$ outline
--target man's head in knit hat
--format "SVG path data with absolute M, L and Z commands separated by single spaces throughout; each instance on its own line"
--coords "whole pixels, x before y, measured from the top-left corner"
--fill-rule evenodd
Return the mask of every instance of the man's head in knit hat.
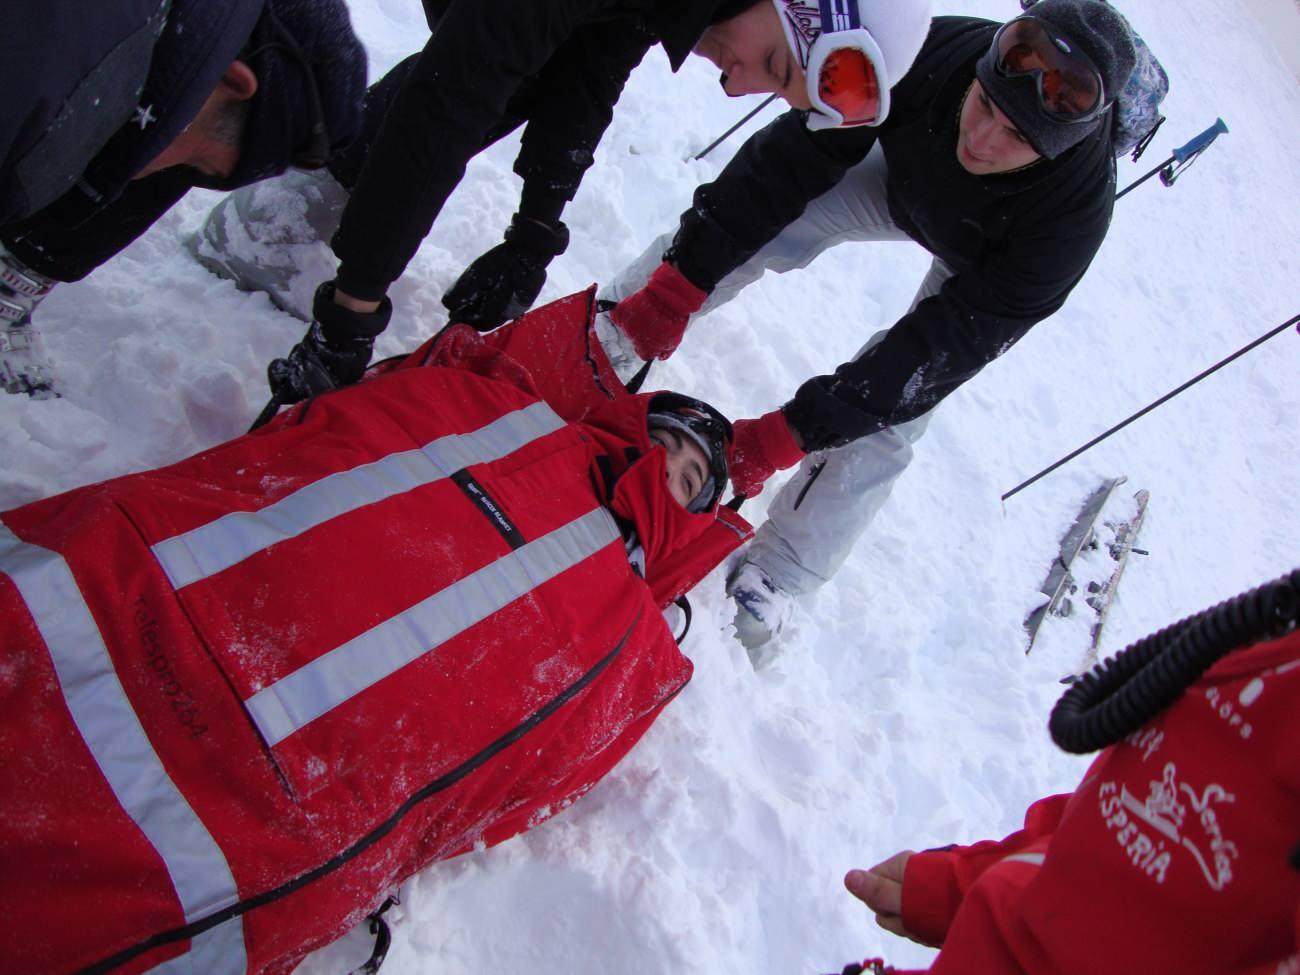
M 1042 0 L 1003 27 L 976 66 L 977 82 L 962 112 L 963 135 L 959 138 L 958 159 L 972 173 L 1002 160 L 1016 163 L 1005 168 L 1017 168 L 1041 156 L 1055 158 L 1093 133 L 1110 118 L 1109 108 L 1133 71 L 1136 54 L 1130 28 L 1122 16 L 1102 0 Z M 976 131 L 980 111 L 1017 133 L 1023 152 L 1001 151 L 991 139 L 981 142 Z M 1006 171 L 984 168 L 984 172 Z

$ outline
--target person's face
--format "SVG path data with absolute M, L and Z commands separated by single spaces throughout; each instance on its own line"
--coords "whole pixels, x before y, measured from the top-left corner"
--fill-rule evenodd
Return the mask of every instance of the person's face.
M 978 80 L 973 83 L 964 100 L 960 115 L 956 153 L 959 164 L 967 171 L 975 175 L 987 175 L 1005 172 L 1025 166 L 1040 158 L 1039 154 L 987 94 Z
M 164 150 L 132 178 L 139 179 L 159 171 L 177 166 L 188 166 L 210 177 L 225 179 L 233 172 L 240 158 L 240 145 L 248 101 L 256 92 L 257 80 L 250 68 L 242 62 L 236 60 L 226 71 L 193 120 Z
M 743 12 L 708 28 L 694 47 L 693 52 L 711 61 L 723 74 L 723 88 L 730 97 L 760 93 L 775 93 L 793 107 L 803 109 L 812 108 L 806 90 L 804 72 L 787 41 L 776 10 L 770 0 L 760 0 Z
M 663 447 L 667 454 L 665 466 L 667 482 L 670 494 L 684 509 L 698 496 L 709 476 L 708 457 L 698 444 L 678 431 L 670 428 L 655 428 L 650 431 L 651 441 Z

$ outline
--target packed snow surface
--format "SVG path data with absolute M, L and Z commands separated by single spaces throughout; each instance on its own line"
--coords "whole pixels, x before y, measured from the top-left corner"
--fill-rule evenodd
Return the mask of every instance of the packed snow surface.
M 1048 620 L 1028 657 L 1022 622 L 1079 504 L 1107 476 L 1128 475 L 1121 492 L 1150 491 L 1146 523 L 1102 637 L 1102 654 L 1300 564 L 1300 336 L 1288 330 L 1005 502 L 1005 491 L 1300 311 L 1300 90 L 1260 26 L 1236 0 L 1148 0 L 1121 4 L 1172 76 L 1166 123 L 1140 164 L 1120 163 L 1123 186 L 1222 116 L 1230 128 L 1171 189 L 1152 180 L 1118 203 L 1108 241 L 1065 307 L 943 404 L 890 502 L 834 582 L 800 604 L 774 664 L 758 673 L 732 635 L 721 570 L 698 587 L 688 648 L 697 676 L 626 760 L 585 798 L 526 836 L 429 868 L 404 885 L 385 975 L 485 973 L 818 973 L 876 953 L 899 965 L 924 965 L 932 953 L 883 933 L 840 885 L 843 873 L 905 849 L 1003 836 L 1036 797 L 1072 788 L 1087 761 L 1056 752 L 1044 729 L 1062 677 L 1084 666 L 1088 615 Z M 57 288 L 38 316 L 65 395 L 55 402 L 0 395 L 0 509 L 179 458 L 243 432 L 266 401 L 265 364 L 301 337 L 302 323 L 201 269 L 180 245 L 219 197 L 196 191 L 131 248 L 80 283 Z M 905 310 L 929 260 L 914 244 L 844 245 L 805 271 L 766 279 L 694 328 L 651 385 L 702 394 L 734 417 L 755 416 L 781 405 L 805 378 L 833 367 Z M 634 74 L 580 193 L 566 214 L 574 243 L 552 268 L 543 301 L 607 280 L 687 208 L 693 187 L 715 176 L 744 136 L 734 136 L 701 162 L 691 157 L 762 99 L 724 99 L 711 66 L 696 58 L 674 77 L 657 48 Z M 446 322 L 439 298 L 468 262 L 498 242 L 518 199 L 514 139 L 476 159 L 393 295 L 397 312 L 377 354 L 407 351 Z M 419 4 L 352 0 L 355 24 L 370 52 L 373 79 L 417 46 L 427 31 Z M 300 975 L 333 975 L 366 959 L 371 939 L 361 928 L 303 962 Z M 1005 19 L 1019 12 L 1010 0 L 942 1 L 939 10 Z M 772 488 L 743 511 L 761 519 Z

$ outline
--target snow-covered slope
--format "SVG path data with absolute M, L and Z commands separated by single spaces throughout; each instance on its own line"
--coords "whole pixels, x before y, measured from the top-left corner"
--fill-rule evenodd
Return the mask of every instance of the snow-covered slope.
M 482 973 L 828 972 L 869 953 L 922 964 L 930 952 L 884 935 L 839 883 L 846 868 L 871 864 L 900 849 L 1005 835 L 1034 797 L 1072 787 L 1084 762 L 1058 754 L 1046 739 L 1045 715 L 1088 646 L 1087 620 L 1049 620 L 1028 658 L 1021 623 L 1077 506 L 1102 478 L 1122 473 L 1152 496 L 1140 546 L 1107 625 L 1102 652 L 1300 564 L 1300 335 L 1283 334 L 1005 503 L 1004 491 L 1300 310 L 1300 91 L 1260 27 L 1235 0 L 1148 0 L 1122 4 L 1172 75 L 1166 125 L 1140 165 L 1121 164 L 1125 184 L 1222 116 L 1231 128 L 1171 190 L 1153 181 L 1119 202 L 1108 242 L 1066 307 L 942 405 L 892 500 L 841 575 L 801 607 L 774 667 L 757 674 L 732 636 L 720 572 L 699 587 L 690 650 L 698 675 L 628 759 L 583 801 L 528 836 L 427 870 L 405 886 L 386 975 Z M 217 197 L 196 192 L 133 247 L 80 284 L 58 288 L 39 317 L 67 395 L 50 403 L 0 395 L 0 508 L 177 458 L 244 431 L 265 401 L 264 365 L 300 338 L 302 324 L 206 273 L 179 246 Z M 703 394 L 736 417 L 779 406 L 805 377 L 830 368 L 905 309 L 928 261 L 912 244 L 843 247 L 806 272 L 766 280 L 695 328 L 654 384 Z M 676 220 L 695 186 L 718 173 L 738 138 L 697 163 L 689 158 L 758 100 L 726 101 L 702 60 L 673 77 L 658 50 L 636 71 L 586 182 L 567 215 L 574 243 L 553 269 L 544 300 L 605 280 Z M 498 240 L 518 197 L 510 140 L 476 160 L 394 295 L 398 311 L 378 353 L 408 350 L 445 322 L 439 296 L 467 263 Z M 376 76 L 416 46 L 425 29 L 419 4 L 356 0 L 352 6 Z M 367 957 L 370 938 L 359 931 L 304 962 L 301 975 L 341 972 Z M 1011 0 L 941 5 L 942 10 L 1006 19 L 1019 10 Z M 764 497 L 745 510 L 761 517 Z

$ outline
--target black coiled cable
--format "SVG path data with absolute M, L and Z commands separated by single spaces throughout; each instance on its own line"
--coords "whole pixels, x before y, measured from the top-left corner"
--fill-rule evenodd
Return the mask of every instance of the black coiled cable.
M 1133 644 L 1080 679 L 1061 697 L 1052 712 L 1048 726 L 1054 743 L 1067 752 L 1083 754 L 1099 750 L 1136 731 L 1179 698 L 1212 664 L 1231 651 L 1286 634 L 1300 621 L 1300 568 L 1274 581 L 1251 590 L 1165 628 Z

